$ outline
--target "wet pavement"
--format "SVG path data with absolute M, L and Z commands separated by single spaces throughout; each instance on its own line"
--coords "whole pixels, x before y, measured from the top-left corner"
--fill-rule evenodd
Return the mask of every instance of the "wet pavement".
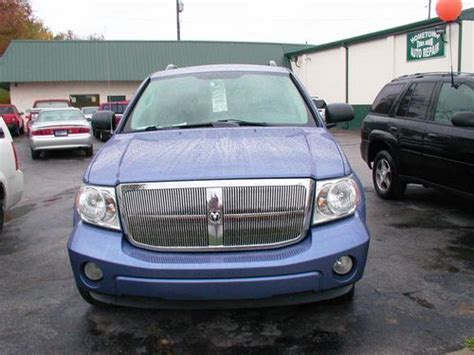
M 404 201 L 383 201 L 376 197 L 371 182 L 370 171 L 360 159 L 358 148 L 359 134 L 339 131 L 335 134 L 365 186 L 368 208 L 368 222 L 372 237 L 365 277 L 357 284 L 355 300 L 349 304 L 327 302 L 296 306 L 248 310 L 156 311 L 119 308 L 97 309 L 83 302 L 75 288 L 66 253 L 66 242 L 72 226 L 72 206 L 75 192 L 81 183 L 82 174 L 90 160 L 81 153 L 54 153 L 38 161 L 31 161 L 26 138 L 16 139 L 26 185 L 23 201 L 6 215 L 8 220 L 0 243 L 0 353 L 130 353 L 195 354 L 214 353 L 233 354 L 252 353 L 292 354 L 309 353 L 393 354 L 404 353 L 444 353 L 460 349 L 467 338 L 474 336 L 474 202 L 417 186 L 409 186 Z

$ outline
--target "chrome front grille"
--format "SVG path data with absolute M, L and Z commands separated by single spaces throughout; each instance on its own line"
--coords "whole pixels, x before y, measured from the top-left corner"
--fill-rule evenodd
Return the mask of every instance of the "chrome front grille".
M 119 184 L 118 191 L 119 205 L 125 232 L 132 244 L 148 249 L 201 251 L 205 250 L 250 249 L 270 248 L 290 244 L 303 238 L 309 227 L 313 188 L 313 182 L 309 179 L 266 179 L 262 180 L 228 180 L 188 182 L 131 184 Z

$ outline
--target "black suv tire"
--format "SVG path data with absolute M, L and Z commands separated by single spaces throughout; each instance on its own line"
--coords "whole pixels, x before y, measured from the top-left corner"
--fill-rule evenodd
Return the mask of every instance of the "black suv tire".
M 396 165 L 392 156 L 388 151 L 383 150 L 376 155 L 374 160 L 372 172 L 373 184 L 376 191 L 379 196 L 384 199 L 398 199 L 402 197 L 406 189 L 406 183 L 401 180 Z

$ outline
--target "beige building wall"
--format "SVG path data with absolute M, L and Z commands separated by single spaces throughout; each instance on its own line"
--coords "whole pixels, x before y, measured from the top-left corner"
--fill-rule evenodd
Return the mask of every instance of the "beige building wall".
M 36 82 L 34 83 L 14 83 L 10 85 L 10 94 L 12 104 L 16 105 L 19 110 L 23 112 L 32 107 L 34 101 L 44 99 L 70 99 L 70 95 L 100 95 L 100 102 L 105 102 L 110 95 L 125 95 L 127 100 L 130 99 L 141 82 L 110 82 L 110 86 L 105 82 Z
M 394 77 L 394 38 L 391 36 L 386 38 L 374 40 L 367 42 L 349 46 L 349 103 L 354 104 L 365 104 L 372 103 L 375 97 L 383 86 Z
M 317 96 L 325 99 L 328 103 L 335 102 L 345 102 L 345 48 L 337 48 L 319 52 L 304 54 L 299 56 L 293 61 L 291 61 L 293 71 L 298 78 L 303 81 L 304 85 L 309 91 L 312 96 Z
M 453 67 L 457 72 L 458 64 L 458 50 L 459 24 L 451 24 L 451 33 L 448 26 L 445 39 L 452 42 L 452 53 L 450 53 L 450 44 L 445 43 L 445 57 L 414 61 L 407 61 L 407 32 L 361 43 L 349 45 L 349 81 L 348 85 L 349 97 L 349 103 L 356 105 L 367 105 L 371 104 L 382 87 L 394 78 L 408 74 L 427 72 L 449 71 L 452 56 Z M 296 63 L 292 62 L 292 68 L 294 72 L 303 82 L 312 95 L 321 97 L 330 102 L 345 102 L 345 48 L 341 47 L 300 55 Z M 463 21 L 463 71 L 474 71 L 474 21 Z
M 463 21 L 462 26 L 462 58 L 461 71 L 464 72 L 470 72 L 470 73 L 474 72 L 474 21 Z

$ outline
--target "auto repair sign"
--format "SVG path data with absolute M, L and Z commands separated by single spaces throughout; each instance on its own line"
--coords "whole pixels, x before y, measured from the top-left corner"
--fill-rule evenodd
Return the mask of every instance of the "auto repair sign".
M 443 57 L 445 54 L 444 42 L 442 36 L 434 30 L 428 30 L 413 32 L 407 34 L 407 61 L 413 61 L 434 58 L 439 57 Z

